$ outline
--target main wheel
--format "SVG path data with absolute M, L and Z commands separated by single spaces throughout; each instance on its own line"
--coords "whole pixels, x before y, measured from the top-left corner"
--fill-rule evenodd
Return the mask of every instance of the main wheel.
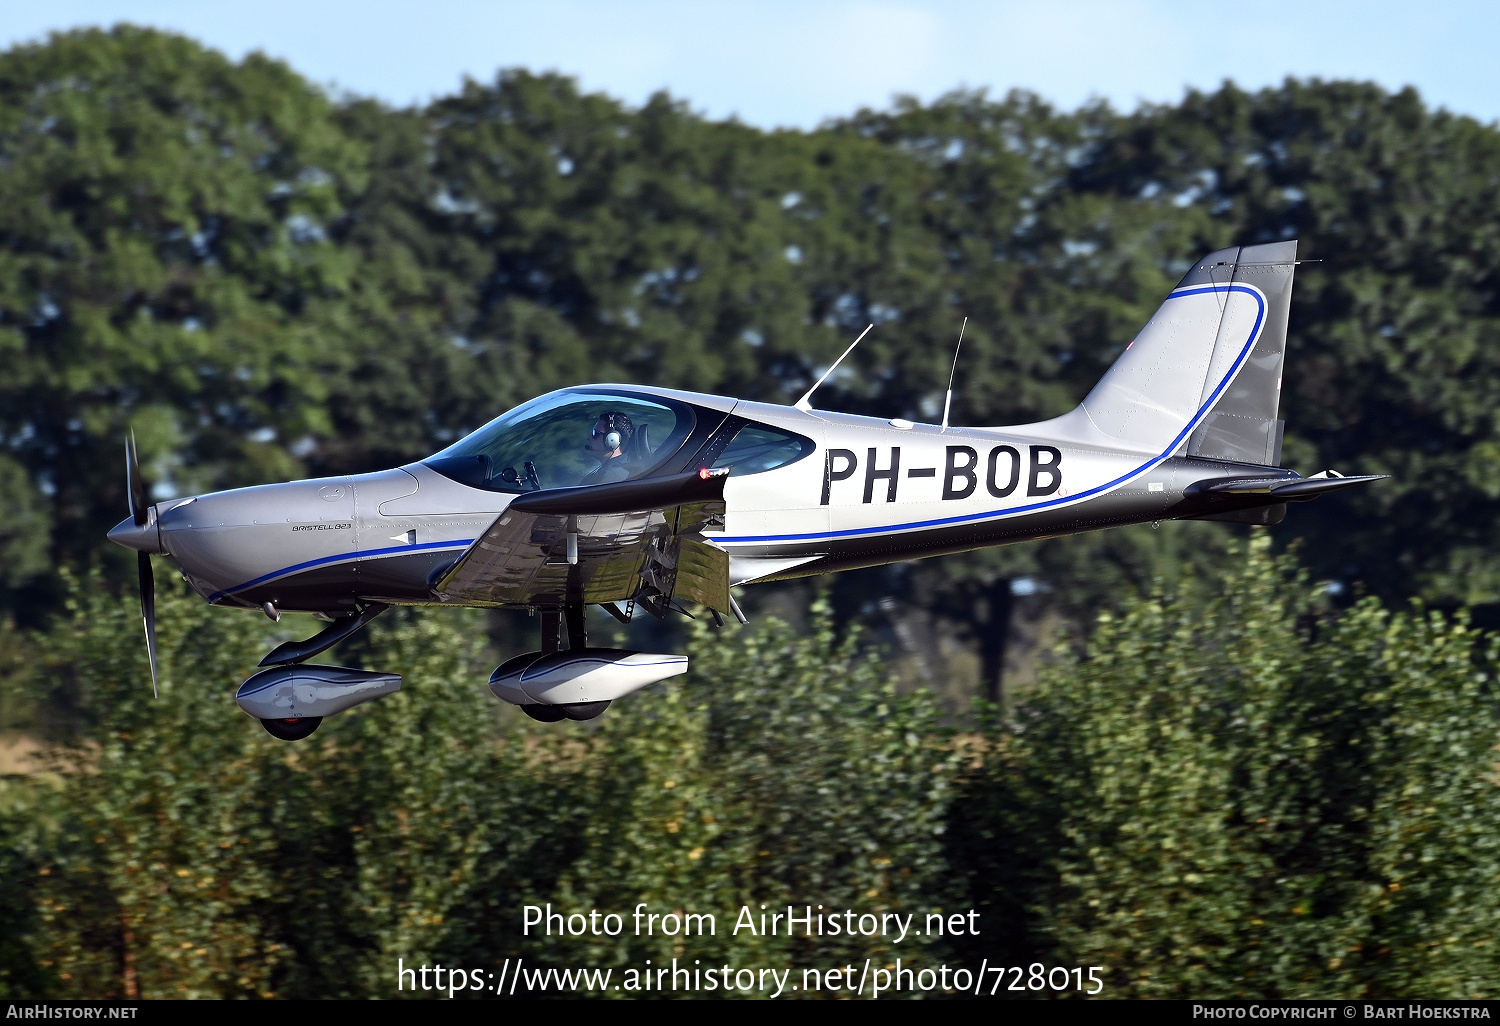
M 563 706 L 536 704 L 524 704 L 519 707 L 530 717 L 541 722 L 557 722 L 567 715 Z
M 298 719 L 261 719 L 260 721 L 267 732 L 277 739 L 285 741 L 296 741 L 304 739 L 312 734 L 322 722 L 322 717 L 307 717 Z
M 559 707 L 568 719 L 578 721 L 584 721 L 594 719 L 601 715 L 610 705 L 610 701 L 598 701 L 600 702 L 566 704 Z

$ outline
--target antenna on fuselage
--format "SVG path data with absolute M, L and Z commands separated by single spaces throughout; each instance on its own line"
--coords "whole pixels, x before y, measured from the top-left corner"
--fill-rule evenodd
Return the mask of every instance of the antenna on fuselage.
M 873 322 L 867 327 L 806 393 L 794 404 L 795 408 L 804 412 L 809 412 L 812 408 L 810 402 L 810 398 L 816 390 L 852 351 L 873 327 Z
M 959 339 L 955 351 L 952 368 L 950 372 L 950 382 L 946 393 L 941 430 L 940 433 L 945 433 L 948 425 L 954 381 L 956 373 L 956 364 L 961 350 L 962 340 L 967 322 L 967 317 L 965 317 L 962 324 Z

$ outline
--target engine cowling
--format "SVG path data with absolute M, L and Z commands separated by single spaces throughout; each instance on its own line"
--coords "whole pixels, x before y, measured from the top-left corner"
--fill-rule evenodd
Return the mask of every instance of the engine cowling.
M 237 705 L 247 714 L 261 720 L 289 720 L 330 716 L 362 703 L 397 692 L 401 689 L 402 677 L 396 674 L 333 666 L 300 664 L 271 667 L 252 676 L 241 685 L 236 694 Z

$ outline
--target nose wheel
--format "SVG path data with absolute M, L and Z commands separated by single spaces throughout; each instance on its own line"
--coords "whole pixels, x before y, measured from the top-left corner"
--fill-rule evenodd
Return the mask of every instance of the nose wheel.
M 283 741 L 297 741 L 307 738 L 318 728 L 322 721 L 322 717 L 305 717 L 296 719 L 261 719 L 260 721 L 266 731 L 276 738 Z

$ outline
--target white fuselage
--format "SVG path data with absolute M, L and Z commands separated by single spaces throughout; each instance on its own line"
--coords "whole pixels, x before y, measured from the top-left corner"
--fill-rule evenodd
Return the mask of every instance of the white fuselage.
M 1013 428 L 946 428 L 648 388 L 630 389 L 643 396 L 666 396 L 802 435 L 816 443 L 811 454 L 774 470 L 727 478 L 724 526 L 706 536 L 729 553 L 732 585 L 795 576 L 1159 518 L 1205 470 L 1161 452 L 1135 452 L 1107 445 L 1074 416 Z M 439 601 L 429 590 L 432 574 L 470 546 L 517 496 L 463 485 L 420 463 L 378 473 L 259 486 L 159 504 L 160 545 L 201 595 L 213 602 L 335 612 L 366 601 L 413 604 Z

